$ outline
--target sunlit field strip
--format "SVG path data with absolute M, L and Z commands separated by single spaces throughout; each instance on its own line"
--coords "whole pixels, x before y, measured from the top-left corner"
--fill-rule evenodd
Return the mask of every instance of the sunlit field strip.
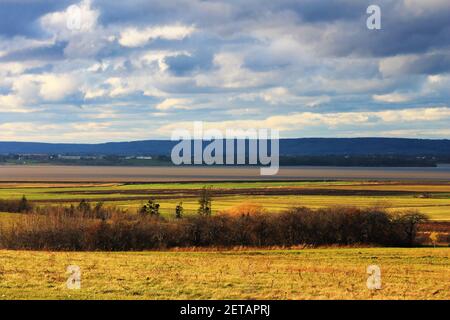
M 103 185 L 94 185 L 75 187 L 72 186 L 68 187 L 61 186 L 49 187 L 44 183 L 41 188 L 33 184 L 33 187 L 25 187 L 19 184 L 14 187 L 10 184 L 3 186 L 0 183 L 0 199 L 5 199 L 20 198 L 23 194 L 32 200 L 47 200 L 68 199 L 70 198 L 77 199 L 81 197 L 94 199 L 110 197 L 124 197 L 133 195 L 132 190 L 149 190 L 149 193 L 155 193 L 159 190 L 183 189 L 187 190 L 194 189 L 199 189 L 205 186 L 211 186 L 218 189 L 235 189 L 262 188 L 272 188 L 276 189 L 285 187 L 305 189 L 350 190 L 404 191 L 429 193 L 431 192 L 448 193 L 450 199 L 450 184 L 436 185 L 401 185 L 369 183 L 362 184 L 358 182 L 260 182 L 254 183 L 250 182 L 236 183 L 181 183 L 124 185 L 118 184 L 105 186 Z M 96 192 L 100 191 L 107 192 L 104 194 L 89 194 L 89 192 Z M 86 194 L 71 194 L 71 192 L 86 192 Z M 121 191 L 126 191 L 131 193 L 121 193 Z
M 200 183 L 166 183 L 144 184 L 116 184 L 104 186 L 103 184 L 97 185 L 83 185 L 75 188 L 71 183 L 66 188 L 65 184 L 56 184 L 52 185 L 46 184 L 39 185 L 33 184 L 29 186 L 26 184 L 15 184 L 17 185 L 6 184 L 3 187 L 0 183 L 0 198 L 11 198 L 20 197 L 25 194 L 32 199 L 54 199 L 70 197 L 70 192 L 97 191 L 108 191 L 117 194 L 122 190 L 134 190 L 151 189 L 156 191 L 162 189 L 168 190 L 175 189 L 199 189 L 205 186 L 211 186 L 214 188 L 239 189 L 273 187 L 271 188 L 284 187 L 327 186 L 352 184 L 357 182 L 333 181 L 335 182 L 246 182 Z M 58 192 L 68 192 L 64 194 L 58 194 Z M 94 197 L 96 195 L 86 195 Z
M 203 183 L 166 183 L 144 184 L 109 184 L 111 185 L 97 184 L 75 186 L 72 184 L 56 184 L 52 185 L 46 184 L 39 185 L 35 184 L 10 184 L 0 185 L 0 198 L 19 197 L 24 194 L 37 199 L 44 199 L 49 198 L 58 199 L 70 195 L 70 192 L 97 191 L 109 191 L 112 193 L 118 193 L 122 190 L 126 191 L 148 189 L 156 191 L 162 189 L 168 190 L 175 189 L 199 189 L 206 185 L 216 188 L 233 189 L 262 188 L 272 188 L 293 187 L 313 189 L 360 190 L 374 190 L 424 192 L 446 192 L 450 193 L 450 184 L 403 184 L 395 183 L 359 182 L 347 181 L 309 182 L 231 182 L 211 183 L 207 182 Z M 69 192 L 66 194 L 62 194 L 57 192 Z
M 120 206 L 134 211 L 143 204 L 146 199 L 153 198 L 158 199 L 158 190 L 179 189 L 198 189 L 206 185 L 211 185 L 215 188 L 237 189 L 256 188 L 273 188 L 292 187 L 312 189 L 318 188 L 322 189 L 349 190 L 390 190 L 424 192 L 422 193 L 441 192 L 430 198 L 420 198 L 413 195 L 373 196 L 329 195 L 268 195 L 260 196 L 238 195 L 222 197 L 214 197 L 213 202 L 213 212 L 218 212 L 240 204 L 250 202 L 259 204 L 269 211 L 278 211 L 297 206 L 304 206 L 312 208 L 318 208 L 330 206 L 355 206 L 359 207 L 376 206 L 402 210 L 415 209 L 429 215 L 434 220 L 450 220 L 450 194 L 442 193 L 450 190 L 450 184 L 430 184 L 402 185 L 395 182 L 390 183 L 339 181 L 330 182 L 255 182 L 187 183 L 127 184 L 96 184 L 76 186 L 69 184 L 69 188 L 59 184 L 52 186 L 48 184 L 42 184 L 42 188 L 35 184 L 8 184 L 4 186 L 0 185 L 0 199 L 17 199 L 25 195 L 31 200 L 51 201 L 63 199 L 76 201 L 80 199 L 86 199 L 94 201 L 105 200 L 107 204 Z M 176 205 L 181 201 L 187 214 L 195 213 L 198 206 L 197 199 L 192 197 L 184 198 L 182 193 L 174 196 L 180 196 L 180 199 L 159 199 L 162 215 L 172 215 Z M 141 190 L 150 189 L 148 194 L 136 193 L 121 193 L 121 190 Z M 81 191 L 105 191 L 105 194 L 72 194 Z M 107 199 L 119 199 L 124 197 L 124 201 L 107 201 Z M 143 199 L 135 200 L 125 200 L 130 197 L 138 197 Z
M 409 210 L 414 209 L 429 215 L 432 220 L 450 220 L 450 201 L 447 199 L 425 199 L 407 198 L 381 197 L 365 197 L 343 196 L 254 196 L 250 197 L 244 196 L 231 196 L 213 199 L 213 211 L 214 213 L 234 207 L 244 203 L 251 203 L 260 205 L 265 208 L 268 212 L 274 212 L 283 210 L 298 206 L 304 206 L 312 208 L 320 208 L 332 206 L 349 206 L 366 207 L 377 206 L 387 208 L 394 210 Z M 184 199 L 160 200 L 162 214 L 167 215 L 174 215 L 175 206 L 182 201 L 184 209 L 189 213 L 194 213 L 198 207 L 197 199 L 193 198 L 188 198 Z M 122 201 L 106 202 L 108 203 L 132 210 L 137 210 L 144 202 L 142 199 L 135 201 Z

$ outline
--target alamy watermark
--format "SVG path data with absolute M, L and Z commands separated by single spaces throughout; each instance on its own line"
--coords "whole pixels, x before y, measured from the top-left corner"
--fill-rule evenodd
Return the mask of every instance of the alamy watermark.
M 77 5 L 75 4 L 68 7 L 64 13 L 66 21 L 66 28 L 70 31 L 76 33 L 91 30 L 95 23 L 95 19 L 93 18 L 91 13 L 87 12 L 89 8 L 89 2 L 84 0 L 81 4 Z
M 75 31 L 77 31 L 81 30 L 82 24 L 82 15 L 81 8 L 77 5 L 72 5 L 67 8 L 66 13 L 66 25 L 67 29 Z
M 194 122 L 193 126 L 193 130 L 181 129 L 174 130 L 172 134 L 171 141 L 181 141 L 173 147 L 171 154 L 172 162 L 177 165 L 260 165 L 260 175 L 274 175 L 278 173 L 279 167 L 279 131 L 272 129 L 242 129 L 230 128 L 223 131 L 216 129 L 210 129 L 204 130 L 203 122 Z
M 376 5 L 371 5 L 367 8 L 366 13 L 370 15 L 367 19 L 366 21 L 366 25 L 369 30 L 380 30 L 381 28 L 381 10 L 380 6 Z
M 369 274 L 369 276 L 367 279 L 366 284 L 368 289 L 371 290 L 380 290 L 381 288 L 381 270 L 379 266 L 377 265 L 369 265 L 367 268 L 367 274 Z
M 69 275 L 68 280 L 67 278 L 66 285 L 67 289 L 76 290 L 82 289 L 81 288 L 81 269 L 79 266 L 75 265 L 72 265 L 68 266 L 66 271 Z

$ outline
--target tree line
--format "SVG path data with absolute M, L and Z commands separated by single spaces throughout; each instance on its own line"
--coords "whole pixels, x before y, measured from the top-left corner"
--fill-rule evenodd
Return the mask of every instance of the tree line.
M 15 204 L 28 213 L 13 222 L 6 223 L 0 219 L 0 247 L 12 249 L 55 250 L 104 250 L 111 251 L 164 249 L 180 247 L 227 247 L 242 246 L 257 247 L 280 246 L 285 247 L 303 245 L 319 246 L 324 245 L 362 245 L 407 246 L 417 245 L 417 226 L 428 218 L 424 215 L 414 211 L 392 213 L 380 208 L 335 207 L 316 210 L 299 206 L 282 212 L 267 212 L 261 209 L 249 209 L 244 207 L 232 213 L 222 212 L 212 215 L 212 201 L 209 187 L 200 191 L 198 214 L 184 216 L 182 203 L 177 204 L 173 217 L 161 216 L 159 212 L 160 207 L 156 200 L 151 199 L 138 210 L 138 214 L 100 203 L 93 204 L 82 200 L 78 205 L 64 206 L 31 206 L 25 198 Z

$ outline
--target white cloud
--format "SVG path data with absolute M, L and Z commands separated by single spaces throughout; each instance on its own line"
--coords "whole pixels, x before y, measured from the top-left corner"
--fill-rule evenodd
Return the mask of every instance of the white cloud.
M 0 95 L 0 112 L 26 112 L 26 109 L 23 108 L 23 100 L 19 97 L 15 95 L 11 94 L 7 94 L 9 95 Z
M 79 3 L 69 6 L 63 11 L 48 13 L 40 18 L 40 23 L 43 29 L 52 35 L 52 39 L 55 44 L 58 41 L 65 41 L 67 44 L 64 49 L 64 55 L 68 58 L 81 58 L 94 56 L 103 48 L 108 45 L 110 41 L 108 40 L 111 36 L 110 31 L 106 30 L 98 25 L 97 21 L 101 11 L 91 8 L 91 0 L 84 0 Z
M 66 39 L 74 34 L 92 31 L 97 27 L 97 20 L 100 14 L 100 12 L 91 8 L 91 0 L 84 0 L 77 4 L 69 6 L 66 10 L 62 11 L 49 13 L 40 18 L 40 22 L 43 28 L 58 37 Z
M 68 74 L 45 74 L 38 77 L 41 86 L 39 93 L 44 100 L 55 101 L 63 99 L 65 97 L 74 93 L 78 90 L 78 85 L 76 79 L 72 76 Z
M 19 62 L 10 62 L 6 63 L 0 63 L 0 74 L 2 77 L 1 82 L 6 76 L 17 75 L 22 74 L 26 69 L 32 66 L 32 65 Z
M 122 46 L 127 47 L 139 47 L 144 45 L 148 42 L 152 40 L 159 38 L 169 40 L 181 40 L 187 37 L 192 34 L 195 30 L 195 26 L 189 26 L 179 24 L 175 25 L 170 25 L 149 27 L 144 29 L 130 28 L 126 29 L 120 33 L 119 42 Z
M 82 123 L 75 123 L 71 125 L 71 127 L 78 131 L 85 131 L 100 130 L 105 129 L 111 126 L 111 123 L 103 122 L 84 122 Z
M 270 71 L 256 72 L 250 70 L 244 67 L 244 57 L 242 53 L 228 52 L 222 52 L 214 55 L 214 65 L 217 67 L 212 71 L 208 73 L 203 73 L 196 76 L 196 84 L 201 87 L 219 87 L 233 89 L 255 87 L 262 86 L 271 82 L 276 82 L 277 78 L 276 74 Z
M 427 77 L 428 82 L 434 84 L 439 84 L 445 81 L 445 77 L 442 75 L 431 75 Z
M 109 63 L 105 62 L 97 63 L 99 62 L 95 63 L 88 68 L 87 67 L 87 71 L 95 73 L 98 72 L 102 72 L 106 71 L 109 66 Z
M 258 92 L 246 93 L 237 95 L 232 97 L 230 101 L 240 100 L 245 101 L 250 101 L 254 102 L 260 99 L 269 104 L 274 105 L 278 105 L 283 104 L 296 106 L 301 107 L 316 107 L 324 103 L 331 101 L 330 97 L 324 95 L 306 96 L 302 96 L 296 95 L 290 92 L 287 88 L 281 87 L 276 87 L 268 89 Z
M 182 55 L 190 56 L 190 53 L 187 51 L 180 51 L 158 50 L 149 50 L 151 51 L 146 51 L 136 57 L 133 57 L 131 63 L 137 68 L 151 68 L 156 63 L 159 69 L 158 71 L 163 72 L 167 70 L 168 66 L 164 60 L 168 57 L 172 57 Z
M 61 125 L 47 124 L 31 122 L 17 121 L 19 122 L 9 122 L 0 124 L 0 141 L 41 141 L 49 138 L 49 133 L 56 132 L 59 134 L 64 127 Z
M 68 74 L 52 74 L 48 73 L 35 75 L 29 74 L 24 74 L 10 79 L 11 83 L 11 93 L 2 97 L 0 105 L 18 110 L 37 105 L 42 101 L 56 101 L 60 100 L 78 91 L 78 81 L 75 76 Z
M 424 85 L 424 91 L 429 92 L 437 92 L 441 91 L 443 93 L 447 93 L 449 92 L 450 84 L 450 74 L 445 74 L 447 75 L 434 75 L 428 76 L 425 84 Z
M 20 98 L 28 103 L 35 103 L 38 101 L 39 97 L 40 84 L 38 80 L 34 76 L 30 75 L 22 75 L 13 79 L 12 89 Z
M 373 95 L 372 97 L 375 101 L 389 103 L 401 103 L 410 101 L 413 98 L 409 95 L 408 95 L 397 93 L 389 93 L 391 94 L 377 95 Z
M 322 104 L 330 101 L 330 97 L 326 96 L 299 96 L 295 95 L 290 92 L 286 88 L 280 87 L 276 87 L 264 91 L 261 95 L 264 100 L 265 101 L 271 104 L 288 104 L 300 106 L 312 107 L 316 107 Z
M 244 129 L 249 128 L 267 128 L 276 129 L 285 132 L 295 131 L 300 132 L 307 128 L 325 126 L 328 128 L 342 128 L 350 125 L 364 128 L 369 125 L 380 125 L 384 123 L 397 123 L 401 122 L 408 123 L 432 121 L 450 119 L 450 107 L 437 107 L 433 108 L 425 108 L 411 109 L 393 110 L 373 112 L 352 112 L 330 113 L 316 113 L 308 112 L 294 113 L 286 115 L 279 115 L 273 116 L 260 120 L 235 120 L 216 122 L 204 122 L 205 129 L 217 129 L 223 131 L 230 128 L 240 128 Z M 162 135 L 170 135 L 173 130 L 180 128 L 192 129 L 192 122 L 183 121 L 169 124 L 161 126 L 157 131 Z
M 106 80 L 105 83 L 109 85 L 111 88 L 109 92 L 110 97 L 115 97 L 128 94 L 134 91 L 134 89 L 129 87 L 125 80 L 118 77 L 114 77 Z
M 107 94 L 111 97 L 127 96 L 136 93 L 141 93 L 146 96 L 159 97 L 164 97 L 168 95 L 164 92 L 155 86 L 165 81 L 162 79 L 155 76 L 151 77 L 145 73 L 139 74 L 133 74 L 129 76 L 117 77 L 110 77 L 103 82 L 109 87 L 107 90 Z
M 105 96 L 107 92 L 105 89 L 87 89 L 84 93 L 84 98 L 87 99 L 93 99 Z
M 168 98 L 163 101 L 154 107 L 158 110 L 164 111 L 172 109 L 191 109 L 185 104 L 187 104 L 191 101 L 187 99 L 173 98 Z
M 436 107 L 434 108 L 424 108 L 412 109 L 394 110 L 390 110 L 375 112 L 374 114 L 378 117 L 383 121 L 388 122 L 412 122 L 429 121 L 444 120 L 450 118 L 450 107 Z

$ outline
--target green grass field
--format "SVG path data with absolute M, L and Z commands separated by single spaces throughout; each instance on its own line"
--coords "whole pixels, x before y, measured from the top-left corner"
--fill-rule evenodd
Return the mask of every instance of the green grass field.
M 6 299 L 450 299 L 450 284 L 449 269 L 450 250 L 445 248 L 400 249 L 396 248 L 328 248 L 326 249 L 229 251 L 221 252 L 119 252 L 115 253 L 95 252 L 72 252 L 0 251 L 0 299 Z M 366 285 L 367 277 L 366 268 L 374 263 L 381 268 L 382 290 L 369 290 Z M 71 290 L 66 287 L 67 274 L 66 270 L 69 265 L 78 265 L 81 269 L 81 290 Z

